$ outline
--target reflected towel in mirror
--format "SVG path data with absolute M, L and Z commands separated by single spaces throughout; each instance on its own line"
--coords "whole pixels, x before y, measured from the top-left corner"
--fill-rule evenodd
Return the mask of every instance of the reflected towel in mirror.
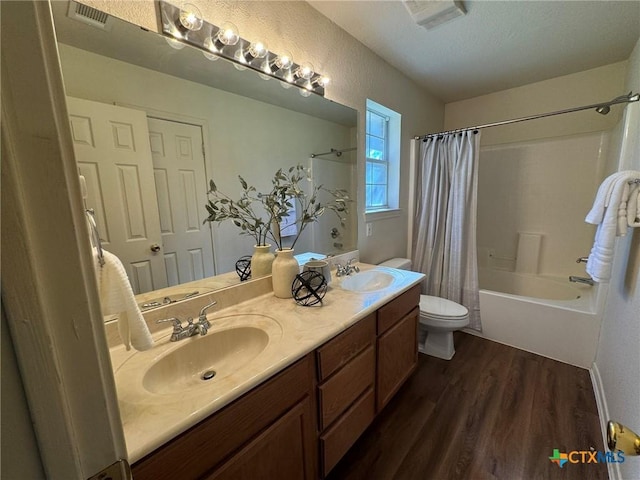
M 94 261 L 103 315 L 118 315 L 118 331 L 126 349 L 130 350 L 131 346 L 140 351 L 150 349 L 153 345 L 153 341 L 147 325 L 137 304 L 124 266 L 118 257 L 103 249 L 103 254 L 105 263 L 101 268 L 98 262 L 97 253 L 94 247 Z

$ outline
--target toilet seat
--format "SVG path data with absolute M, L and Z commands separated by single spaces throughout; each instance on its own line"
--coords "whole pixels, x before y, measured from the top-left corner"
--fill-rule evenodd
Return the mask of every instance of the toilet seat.
M 461 319 L 468 316 L 469 313 L 466 307 L 450 300 L 444 298 L 426 295 L 420 295 L 420 310 L 422 314 L 431 318 L 442 319 Z

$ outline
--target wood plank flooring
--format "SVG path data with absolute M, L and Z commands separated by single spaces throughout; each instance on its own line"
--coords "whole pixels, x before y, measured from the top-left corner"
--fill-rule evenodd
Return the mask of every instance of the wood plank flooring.
M 606 464 L 565 464 L 562 469 L 548 459 L 556 448 L 565 453 L 575 450 L 604 450 L 595 400 L 588 371 L 457 331 L 455 335 L 456 355 L 450 362 L 420 354 L 418 369 L 363 435 L 328 476 L 327 480 L 366 480 L 533 479 L 608 479 Z

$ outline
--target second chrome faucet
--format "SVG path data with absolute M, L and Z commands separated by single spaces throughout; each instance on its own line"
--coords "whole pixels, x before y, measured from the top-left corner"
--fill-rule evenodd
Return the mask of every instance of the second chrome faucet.
M 186 338 L 200 334 L 202 336 L 206 335 L 211 325 L 210 324 L 206 317 L 206 311 L 218 302 L 213 301 L 200 310 L 197 322 L 194 322 L 192 317 L 187 319 L 187 325 L 183 326 L 180 320 L 174 317 L 165 319 L 157 320 L 157 323 L 173 323 L 173 329 L 170 341 L 173 342 Z

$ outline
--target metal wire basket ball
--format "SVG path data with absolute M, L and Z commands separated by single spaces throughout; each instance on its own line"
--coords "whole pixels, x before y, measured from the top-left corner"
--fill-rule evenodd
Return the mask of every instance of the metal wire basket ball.
M 236 261 L 235 268 L 236 272 L 239 276 L 241 281 L 244 281 L 250 278 L 251 274 L 251 256 L 242 256 Z
M 296 276 L 292 284 L 292 294 L 297 304 L 304 306 L 313 306 L 322 303 L 322 300 L 327 290 L 327 283 L 325 278 L 320 272 L 314 271 L 304 271 Z

